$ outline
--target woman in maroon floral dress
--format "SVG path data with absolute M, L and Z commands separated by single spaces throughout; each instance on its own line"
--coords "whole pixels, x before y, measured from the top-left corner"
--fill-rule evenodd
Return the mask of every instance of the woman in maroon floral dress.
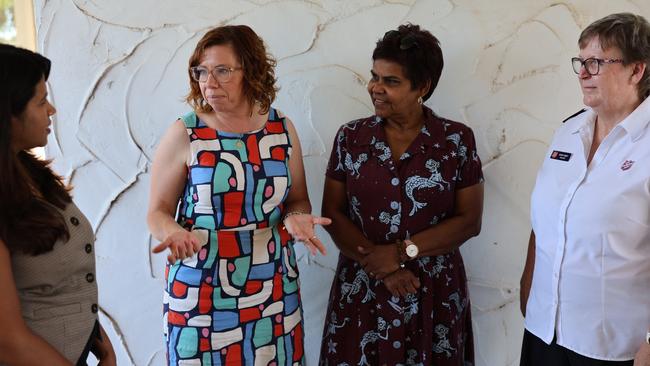
M 341 252 L 336 275 L 331 290 L 320 355 L 320 365 L 472 365 L 474 361 L 470 309 L 464 265 L 458 247 L 480 232 L 483 198 L 483 178 L 472 130 L 465 125 L 436 116 L 422 101 L 430 97 L 439 80 L 443 65 L 442 51 L 436 38 L 418 26 L 408 24 L 388 32 L 378 42 L 373 54 L 372 77 L 367 87 L 375 109 L 375 115 L 344 124 L 338 131 L 328 166 L 323 199 L 323 215 L 332 218 L 332 224 L 326 228 Z

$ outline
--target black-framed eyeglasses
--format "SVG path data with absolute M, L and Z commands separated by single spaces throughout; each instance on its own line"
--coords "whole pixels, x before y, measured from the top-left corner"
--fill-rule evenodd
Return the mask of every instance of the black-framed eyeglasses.
M 233 72 L 237 70 L 241 69 L 241 67 L 230 67 L 220 66 L 210 69 L 206 67 L 202 66 L 194 66 L 189 69 L 192 79 L 198 82 L 207 82 L 210 73 L 216 81 L 220 83 L 226 83 L 230 81 Z
M 402 37 L 400 32 L 396 30 L 390 30 L 385 33 L 382 40 L 389 40 L 395 38 L 400 38 L 400 50 L 407 50 L 415 47 L 416 48 L 419 46 L 417 42 L 415 34 L 411 33 L 407 34 L 406 36 Z
M 604 64 L 624 63 L 624 60 L 620 59 L 602 59 L 593 57 L 583 60 L 578 57 L 572 57 L 571 60 L 573 69 L 576 74 L 580 74 L 581 68 L 584 67 L 587 73 L 592 76 L 598 75 L 600 70 L 600 66 Z

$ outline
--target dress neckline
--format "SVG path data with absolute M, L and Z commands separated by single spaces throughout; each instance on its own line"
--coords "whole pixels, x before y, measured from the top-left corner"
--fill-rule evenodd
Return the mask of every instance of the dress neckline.
M 266 120 L 262 126 L 258 128 L 252 130 L 241 132 L 227 131 L 216 129 L 208 125 L 204 120 L 200 118 L 198 114 L 195 111 L 195 115 L 197 122 L 197 126 L 203 126 L 211 129 L 215 131 L 220 135 L 228 137 L 234 137 L 248 135 L 256 134 L 261 132 L 267 128 L 269 122 L 275 114 L 275 110 L 272 108 L 270 108 Z

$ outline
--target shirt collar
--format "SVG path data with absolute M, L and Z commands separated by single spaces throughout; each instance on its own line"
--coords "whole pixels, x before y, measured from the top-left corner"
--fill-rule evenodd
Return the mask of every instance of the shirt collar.
M 630 137 L 632 141 L 636 141 L 643 133 L 646 129 L 650 120 L 650 98 L 646 98 L 638 107 L 618 124 L 619 128 L 623 128 Z M 586 128 L 592 128 L 597 115 L 593 109 L 587 107 L 587 111 L 578 117 L 582 119 L 576 124 L 573 132 L 576 133 Z
M 446 142 L 446 132 L 445 121 L 436 116 L 431 109 L 423 105 L 424 124 L 419 134 L 416 138 L 422 146 L 444 146 Z M 387 121 L 377 116 L 373 116 L 366 120 L 366 128 L 359 131 L 355 143 L 361 146 L 374 144 L 379 141 L 386 141 L 385 133 L 383 129 L 383 124 Z
M 636 141 L 643 133 L 647 128 L 648 124 L 650 121 L 650 98 L 646 98 L 637 108 L 622 121 L 618 124 L 629 134 L 632 141 Z
M 576 117 L 577 121 L 574 126 L 572 132 L 574 134 L 586 129 L 592 129 L 593 125 L 596 118 L 596 114 L 594 110 L 589 107 L 587 107 L 585 112 L 577 116 Z

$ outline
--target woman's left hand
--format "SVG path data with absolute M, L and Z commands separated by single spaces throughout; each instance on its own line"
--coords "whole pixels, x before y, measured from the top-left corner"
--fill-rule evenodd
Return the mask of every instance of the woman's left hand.
M 314 233 L 314 225 L 319 225 L 323 226 L 331 224 L 331 219 L 324 217 L 314 216 L 310 214 L 293 214 L 285 218 L 284 225 L 289 233 L 295 240 L 303 242 L 312 255 L 316 255 L 317 251 L 319 251 L 324 255 L 327 253 L 324 245 Z
M 112 345 L 107 335 L 104 330 L 100 324 L 100 334 L 101 338 L 95 338 L 91 350 L 98 360 L 98 366 L 116 366 L 116 356 L 113 349 Z
M 114 354 L 112 355 L 111 355 L 99 358 L 98 366 L 116 366 L 116 359 Z
M 392 273 L 384 278 L 383 283 L 392 295 L 396 297 L 405 297 L 409 294 L 415 294 L 420 287 L 420 282 L 417 276 L 416 276 L 409 270 L 403 268 Z
M 640 348 L 636 354 L 635 357 L 633 366 L 650 366 L 650 344 L 643 342 Z
M 400 266 L 398 255 L 398 248 L 394 245 L 375 245 L 371 247 L 358 247 L 359 252 L 364 255 L 360 262 L 365 271 L 372 277 L 381 280 L 388 275 L 398 270 Z

